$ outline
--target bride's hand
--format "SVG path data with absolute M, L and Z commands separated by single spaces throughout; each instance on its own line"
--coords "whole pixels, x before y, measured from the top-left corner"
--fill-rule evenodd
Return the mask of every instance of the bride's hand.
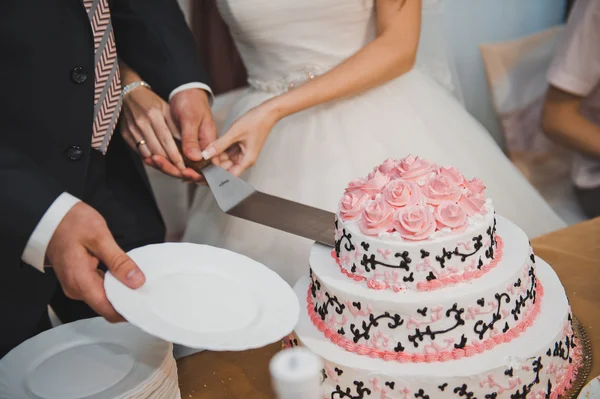
M 198 174 L 190 169 L 185 167 L 183 159 L 175 143 L 174 138 L 180 135 L 173 121 L 169 105 L 151 90 L 145 87 L 138 87 L 126 95 L 123 100 L 123 106 L 121 117 L 122 134 L 125 140 L 134 151 L 138 152 L 146 164 L 174 177 L 190 180 L 196 180 L 200 178 Z
M 272 129 L 279 119 L 276 115 L 265 103 L 250 110 L 236 121 L 233 124 L 224 135 L 219 138 L 207 147 L 202 154 L 205 159 L 214 159 L 215 163 L 237 176 L 241 175 L 243 171 L 254 165 L 267 138 Z

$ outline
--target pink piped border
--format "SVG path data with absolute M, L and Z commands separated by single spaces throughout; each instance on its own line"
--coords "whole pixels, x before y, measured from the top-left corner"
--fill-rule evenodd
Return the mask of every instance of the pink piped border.
M 422 281 L 417 284 L 417 290 L 424 291 L 430 291 L 440 289 L 444 287 L 449 286 L 479 278 L 497 266 L 502 259 L 504 246 L 502 238 L 496 235 L 496 252 L 497 256 L 488 264 L 483 266 L 479 269 L 472 271 L 467 271 L 459 275 L 453 275 L 429 281 Z M 355 281 L 359 282 L 367 280 L 367 277 L 354 274 L 343 267 L 333 250 L 332 254 L 342 273 Z M 390 289 L 398 291 L 386 283 L 382 282 L 369 280 L 366 287 L 377 290 L 385 290 Z
M 537 283 L 537 288 L 536 301 L 533 307 L 526 317 L 518 324 L 507 332 L 488 339 L 476 345 L 468 345 L 464 348 L 427 354 L 410 354 L 402 352 L 389 351 L 381 350 L 361 344 L 356 344 L 344 337 L 340 335 L 326 325 L 315 311 L 310 286 L 307 293 L 307 310 L 312 323 L 333 343 L 343 348 L 347 351 L 374 358 L 379 358 L 388 361 L 396 361 L 404 363 L 410 362 L 415 363 L 429 363 L 439 361 L 444 361 L 457 360 L 466 357 L 470 357 L 491 349 L 502 343 L 506 343 L 517 337 L 533 324 L 535 319 L 540 312 L 542 299 L 544 295 L 544 290 L 542 285 L 538 278 Z
M 550 395 L 550 399 L 558 399 L 569 389 L 570 389 L 580 369 L 581 364 L 582 354 L 581 346 L 578 345 L 574 350 L 572 357 L 573 361 L 564 376 L 561 382 L 555 388 Z

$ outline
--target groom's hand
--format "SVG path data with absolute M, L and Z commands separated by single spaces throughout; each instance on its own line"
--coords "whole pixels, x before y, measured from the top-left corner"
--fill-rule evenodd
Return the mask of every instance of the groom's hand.
M 217 139 L 217 133 L 215 124 L 213 120 L 208 95 L 206 91 L 197 88 L 193 88 L 176 93 L 170 100 L 171 113 L 174 120 L 180 129 L 182 146 L 184 155 L 189 159 L 193 161 L 199 161 L 203 159 L 202 152 L 211 143 Z
M 115 310 L 107 299 L 104 288 L 103 274 L 97 267 L 101 261 L 117 279 L 130 288 L 136 289 L 144 284 L 145 278 L 142 272 L 137 266 L 119 247 L 114 240 L 103 218 L 95 209 L 80 201 L 65 216 L 54 233 L 49 243 L 46 254 L 52 266 L 66 296 L 72 299 L 84 301 L 97 313 L 112 323 L 124 320 Z

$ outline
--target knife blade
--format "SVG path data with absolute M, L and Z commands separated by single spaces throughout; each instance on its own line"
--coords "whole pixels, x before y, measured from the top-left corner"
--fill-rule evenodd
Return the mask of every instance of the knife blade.
M 334 248 L 334 229 L 335 214 L 327 211 L 261 192 L 257 190 L 244 180 L 213 164 L 209 161 L 192 161 L 184 156 L 184 161 L 187 166 L 204 176 L 219 207 L 226 214 L 309 239 Z

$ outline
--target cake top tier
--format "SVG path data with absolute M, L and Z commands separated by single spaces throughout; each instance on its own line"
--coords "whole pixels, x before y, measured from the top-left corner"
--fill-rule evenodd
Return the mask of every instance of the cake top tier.
M 486 199 L 484 195 L 485 187 L 481 180 L 474 178 L 468 181 L 457 168 L 450 166 L 440 166 L 419 157 L 411 155 L 399 160 L 388 159 L 378 166 L 365 178 L 353 180 L 347 187 L 339 205 L 339 216 L 343 222 L 355 222 L 362 233 L 368 236 L 392 237 L 403 240 L 418 241 L 425 240 L 464 230 L 489 212 L 493 212 L 491 201 Z

